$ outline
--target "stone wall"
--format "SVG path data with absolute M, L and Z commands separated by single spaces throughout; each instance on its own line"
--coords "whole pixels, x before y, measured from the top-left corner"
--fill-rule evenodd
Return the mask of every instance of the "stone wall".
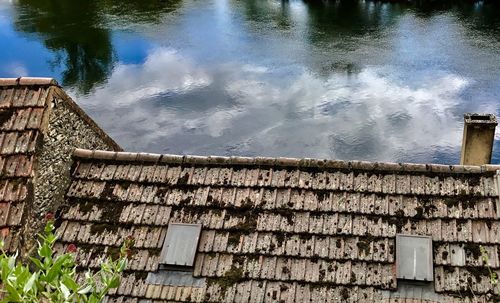
M 108 136 L 58 87 L 53 87 L 53 91 L 50 116 L 48 126 L 43 138 L 43 144 L 38 156 L 37 171 L 34 182 L 34 204 L 31 210 L 31 216 L 36 222 L 40 222 L 47 212 L 54 212 L 61 204 L 64 199 L 64 195 L 69 184 L 70 169 L 72 162 L 72 153 L 75 148 L 95 149 L 106 150 L 122 150 L 119 146 Z

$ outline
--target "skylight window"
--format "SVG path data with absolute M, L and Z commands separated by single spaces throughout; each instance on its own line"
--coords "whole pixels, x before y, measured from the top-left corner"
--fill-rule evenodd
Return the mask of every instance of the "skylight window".
M 192 267 L 194 264 L 196 253 L 201 231 L 201 224 L 200 224 L 169 223 L 168 228 L 160 258 L 160 263 L 164 265 Z
M 404 235 L 396 235 L 396 255 L 397 277 L 399 279 L 422 281 L 433 281 L 433 266 L 432 243 L 432 238 L 428 236 Z

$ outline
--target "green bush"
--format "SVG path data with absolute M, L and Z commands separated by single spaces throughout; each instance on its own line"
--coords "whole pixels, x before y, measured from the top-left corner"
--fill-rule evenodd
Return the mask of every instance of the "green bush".
M 489 265 L 489 256 L 487 250 L 482 246 L 480 246 L 480 250 L 483 264 L 487 267 L 489 274 L 489 281 L 491 285 L 492 289 L 492 292 L 497 294 L 495 297 L 495 302 L 500 302 L 500 287 L 498 275 L 495 271 L 493 271 Z
M 39 235 L 40 241 L 38 242 L 37 257 L 31 257 L 29 264 L 23 264 L 18 258 L 18 254 L 10 255 L 3 250 L 4 242 L 0 241 L 1 249 L 0 261 L 1 287 L 0 302 L 24 302 L 59 303 L 63 302 L 94 303 L 102 302 L 109 289 L 118 288 L 120 284 L 121 275 L 127 265 L 127 256 L 132 239 L 127 239 L 120 249 L 120 256 L 115 260 L 108 258 L 102 261 L 99 272 L 86 271 L 79 282 L 77 278 L 76 266 L 74 254 L 77 250 L 75 244 L 70 244 L 65 253 L 56 255 L 53 250 L 57 238 L 54 232 L 54 218 L 50 213 L 47 217 L 47 222 L 43 233 Z

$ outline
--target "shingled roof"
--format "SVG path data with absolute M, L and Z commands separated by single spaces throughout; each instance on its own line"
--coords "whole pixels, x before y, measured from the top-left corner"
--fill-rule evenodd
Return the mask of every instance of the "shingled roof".
M 119 289 L 111 294 L 110 302 L 382 302 L 404 302 L 405 297 L 417 302 L 484 302 L 493 301 L 488 269 L 483 263 L 479 245 L 484 247 L 489 257 L 489 268 L 498 273 L 500 268 L 500 203 L 495 185 L 497 166 L 459 166 L 353 162 L 307 159 L 178 156 L 79 150 L 74 153 L 74 169 L 66 200 L 69 207 L 62 217 L 58 249 L 63 250 L 72 242 L 79 246 L 78 261 L 82 268 L 96 268 L 100 256 L 115 253 L 125 237 L 132 235 L 136 240 L 129 268 Z M 168 225 L 173 222 L 203 224 L 192 275 L 198 283 L 175 281 L 156 283 L 147 276 L 165 270 L 158 264 Z M 402 281 L 398 281 L 395 272 L 395 234 L 428 235 L 432 237 L 434 281 L 429 292 L 413 289 L 401 289 Z
M 33 195 L 32 180 L 34 173 L 35 152 L 41 141 L 40 128 L 47 123 L 48 116 L 46 109 L 48 89 L 53 83 L 51 79 L 37 81 L 37 86 L 29 90 L 23 89 L 18 89 L 15 82 L 9 83 L 1 82 L 2 86 L 0 92 L 0 147 L 0 165 L 2 169 L 0 179 L 2 203 L 0 203 L 0 225 L 8 249 L 12 239 L 18 237 L 23 213 L 25 209 L 25 201 Z
M 118 145 L 96 125 L 58 86 L 55 80 L 48 78 L 11 78 L 7 79 L 0 79 L 0 229 L 5 242 L 5 249 L 10 250 L 17 248 L 20 238 L 34 224 L 23 224 L 27 218 L 35 214 L 37 208 L 35 204 L 36 185 L 38 181 L 43 182 L 52 181 L 51 175 L 57 174 L 63 176 L 62 171 L 51 171 L 45 164 L 42 158 L 47 154 L 52 158 L 51 162 L 55 162 L 65 148 L 58 139 L 54 138 L 58 133 L 48 133 L 54 128 L 50 121 L 59 119 L 54 114 L 54 102 L 60 99 L 74 114 L 79 116 L 90 129 L 101 139 L 107 143 L 102 145 L 87 145 L 87 148 L 100 146 L 104 148 L 110 146 L 116 150 L 121 150 Z M 59 152 L 49 155 L 52 151 L 47 147 L 51 140 L 58 144 Z M 70 158 L 70 151 L 66 157 Z M 71 150 L 76 146 L 71 146 Z

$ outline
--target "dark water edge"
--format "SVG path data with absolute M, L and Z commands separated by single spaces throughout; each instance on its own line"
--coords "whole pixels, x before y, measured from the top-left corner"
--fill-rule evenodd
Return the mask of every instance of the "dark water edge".
M 0 4 L 0 40 L 9 42 L 0 50 L 0 73 L 4 76 L 51 76 L 56 78 L 109 134 L 128 150 L 167 153 L 309 157 L 405 162 L 457 163 L 459 158 L 463 112 L 490 112 L 499 114 L 500 78 L 500 3 L 496 1 L 292 1 L 227 0 L 197 1 L 182 0 L 107 1 L 20 0 L 12 4 Z M 496 142 L 493 162 L 500 162 L 500 144 Z

